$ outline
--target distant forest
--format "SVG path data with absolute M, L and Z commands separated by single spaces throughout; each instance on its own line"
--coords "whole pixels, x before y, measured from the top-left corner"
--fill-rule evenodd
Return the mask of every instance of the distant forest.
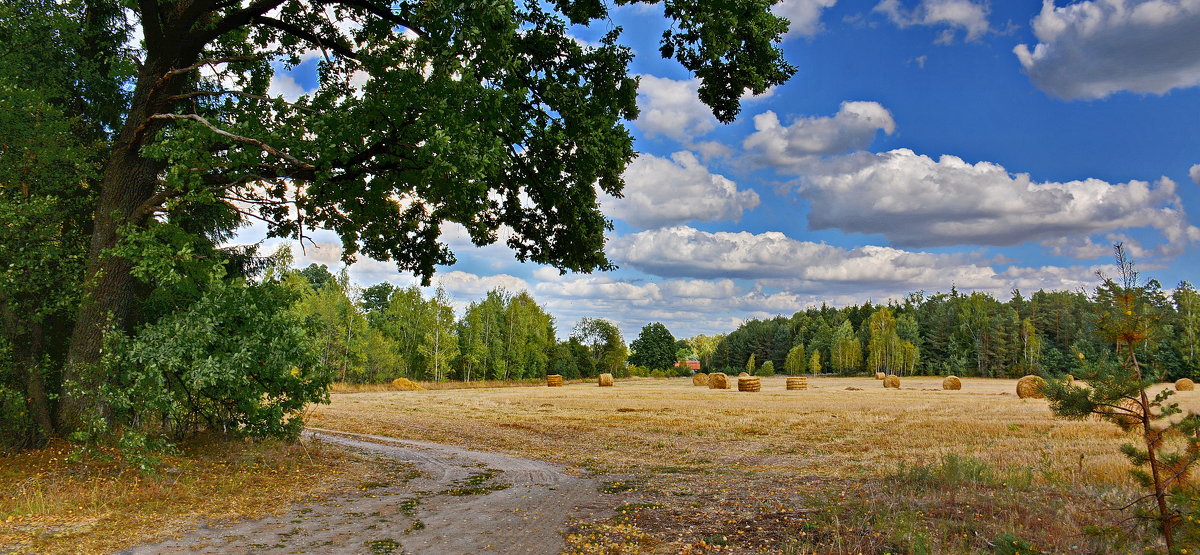
M 334 380 L 367 383 L 403 377 L 418 380 L 522 380 L 558 373 L 569 379 L 592 377 L 605 371 L 617 375 L 688 375 L 692 371 L 675 361 L 699 360 L 701 371 L 739 372 L 746 369 L 782 373 L 835 373 L 847 375 L 877 372 L 1015 378 L 1026 374 L 1059 375 L 1070 372 L 1081 358 L 1097 360 L 1113 351 L 1097 332 L 1097 319 L 1111 303 L 1112 286 L 1102 285 L 1094 291 L 1038 291 L 1027 297 L 1017 290 L 1004 302 L 986 293 L 912 293 L 901 302 L 813 308 L 787 316 L 748 321 L 728 334 L 676 339 L 659 324 L 648 324 L 629 347 L 614 324 L 599 318 L 587 318 L 576 324 L 566 340 L 558 340 L 555 320 L 526 292 L 492 291 L 469 306 L 458 319 L 443 291 L 426 298 L 417 287 L 399 288 L 385 282 L 362 289 L 351 287 L 345 275 L 335 276 L 323 266 L 313 265 L 292 274 L 293 285 L 304 291 L 294 309 L 314 333 L 323 365 L 334 373 Z M 1149 328 L 1151 339 L 1139 357 L 1167 379 L 1200 375 L 1200 294 L 1186 281 L 1169 293 L 1152 280 L 1145 289 L 1155 314 Z M 668 352 L 666 358 L 649 353 Z

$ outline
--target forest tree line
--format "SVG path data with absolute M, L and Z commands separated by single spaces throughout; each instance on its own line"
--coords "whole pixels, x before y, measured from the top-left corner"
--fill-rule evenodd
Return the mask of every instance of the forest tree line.
M 1017 377 L 1028 374 L 1054 376 L 1071 372 L 1081 357 L 1092 361 L 1112 353 L 1114 347 L 1097 332 L 1097 315 L 1113 302 L 1112 285 L 1101 285 L 1091 294 L 1081 291 L 1038 291 L 1027 297 L 1015 290 L 1006 302 L 982 292 L 964 294 L 953 288 L 949 293 L 912 293 L 902 301 L 879 306 L 868 303 L 840 308 L 825 306 L 769 319 L 748 321 L 728 334 L 695 337 L 687 340 L 705 370 L 741 371 L 752 355 L 759 365 L 771 360 L 775 369 L 792 373 L 829 373 L 850 374 L 874 372 L 992 377 Z M 1169 293 L 1152 280 L 1146 288 L 1153 310 L 1149 339 L 1138 356 L 1168 380 L 1200 375 L 1200 294 L 1186 280 Z
M 344 272 L 335 276 L 323 265 L 314 264 L 293 273 L 288 278 L 301 295 L 292 309 L 313 332 L 312 336 L 321 363 L 337 382 L 378 383 L 401 378 L 430 381 L 519 380 L 562 374 L 567 380 L 595 376 L 601 373 L 625 374 L 628 349 L 617 327 L 604 319 L 585 318 L 578 322 L 565 342 L 557 339 L 556 321 L 525 291 L 512 293 L 501 289 L 491 289 L 483 298 L 468 304 L 461 317 L 457 317 L 445 292 L 439 288 L 427 298 L 417 286 L 399 287 L 385 281 L 362 289 L 352 285 Z

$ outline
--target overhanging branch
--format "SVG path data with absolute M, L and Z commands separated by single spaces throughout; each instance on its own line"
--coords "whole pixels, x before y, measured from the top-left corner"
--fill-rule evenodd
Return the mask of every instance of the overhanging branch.
M 285 160 L 297 167 L 305 170 L 314 171 L 316 167 L 275 148 L 260 140 L 239 135 L 220 129 L 198 114 L 154 114 L 147 119 L 176 120 L 191 120 L 200 123 L 218 135 L 236 142 L 256 146 L 272 155 Z

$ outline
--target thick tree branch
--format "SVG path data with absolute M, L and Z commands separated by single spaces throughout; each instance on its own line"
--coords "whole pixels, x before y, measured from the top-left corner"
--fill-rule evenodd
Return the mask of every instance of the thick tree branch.
M 211 28 L 203 31 L 192 39 L 200 46 L 206 45 L 213 40 L 233 30 L 251 23 L 255 18 L 268 12 L 281 4 L 286 0 L 255 0 L 245 8 L 234 12 L 217 21 Z
M 170 70 L 163 74 L 154 84 L 153 89 L 157 89 L 163 86 L 169 81 L 175 77 L 189 73 L 206 65 L 213 66 L 225 63 L 245 61 L 253 61 L 263 58 L 259 54 L 252 56 L 233 56 L 222 58 L 205 59 L 189 66 Z
M 163 40 L 163 32 L 160 9 L 157 0 L 138 0 L 138 8 L 143 29 L 144 38 L 148 49 L 155 50 L 160 46 Z
M 392 11 L 390 6 L 377 4 L 369 0 L 320 0 L 317 4 L 338 5 L 360 8 L 384 20 L 403 27 L 422 37 L 426 36 L 425 32 L 405 17 Z
M 329 49 L 346 58 L 357 60 L 357 56 L 350 46 L 336 39 L 324 38 L 306 29 L 277 19 L 265 16 L 258 16 L 253 19 L 254 23 L 274 28 L 306 41 L 322 49 Z
M 235 134 L 218 128 L 203 117 L 197 114 L 154 114 L 148 119 L 177 120 L 190 120 L 198 122 L 220 136 L 240 143 L 253 145 L 277 157 L 284 159 L 299 168 L 306 170 L 315 170 L 316 167 L 275 148 L 260 140 Z

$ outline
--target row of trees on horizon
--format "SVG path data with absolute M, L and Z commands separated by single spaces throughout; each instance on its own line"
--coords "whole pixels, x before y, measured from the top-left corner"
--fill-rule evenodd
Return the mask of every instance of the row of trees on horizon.
M 1103 285 L 1091 294 L 1080 291 L 1038 291 L 1027 298 L 1017 290 L 1004 302 L 987 293 L 912 293 L 901 302 L 813 308 L 787 316 L 749 320 L 730 333 L 677 339 L 663 323 L 648 323 L 628 346 L 617 327 L 605 319 L 585 318 L 574 327 L 566 340 L 558 340 L 556 322 L 528 292 L 490 291 L 456 318 L 447 296 L 440 290 L 426 298 L 418 287 L 399 288 L 386 282 L 359 289 L 322 266 L 312 265 L 296 274 L 307 286 L 295 310 L 322 332 L 314 335 L 325 363 L 340 381 L 371 383 L 402 377 L 418 380 L 521 380 L 559 373 L 568 379 L 592 377 L 600 373 L 667 376 L 691 374 L 684 361 L 696 360 L 703 371 L 774 373 L 873 373 L 957 375 L 967 377 L 1018 377 L 1026 374 L 1059 375 L 1070 372 L 1081 357 L 1092 359 L 1111 353 L 1113 347 L 1098 335 L 1096 319 L 1112 292 Z M 1144 358 L 1167 379 L 1200 374 L 1200 294 L 1186 281 L 1169 294 L 1152 282 L 1148 290 L 1156 311 L 1153 340 L 1145 345 Z

